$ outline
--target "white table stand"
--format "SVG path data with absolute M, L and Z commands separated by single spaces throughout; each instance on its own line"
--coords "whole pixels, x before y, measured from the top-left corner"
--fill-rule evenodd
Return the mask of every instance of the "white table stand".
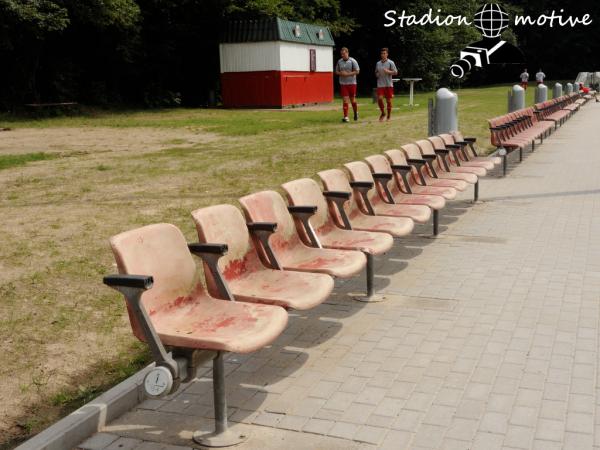
M 415 82 L 420 81 L 423 79 L 421 78 L 403 78 L 401 79 L 409 83 L 410 87 L 409 96 L 409 103 L 404 105 L 404 106 L 408 106 L 412 107 L 415 106 L 419 106 L 419 104 L 414 104 L 414 86 Z

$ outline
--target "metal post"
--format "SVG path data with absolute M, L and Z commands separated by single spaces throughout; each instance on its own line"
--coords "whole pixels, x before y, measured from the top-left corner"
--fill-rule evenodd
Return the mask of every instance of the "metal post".
M 436 236 L 438 235 L 439 231 L 439 210 L 435 209 L 433 211 L 433 235 Z
M 223 352 L 219 352 L 213 361 L 213 385 L 215 420 L 215 431 L 217 435 L 227 430 L 228 426 L 227 417 L 227 406 L 225 386 L 225 373 L 223 356 Z
M 368 298 L 372 297 L 373 293 L 374 271 L 374 258 L 371 253 L 365 252 L 366 257 L 367 259 L 366 272 L 367 294 Z
M 436 129 L 435 120 L 435 113 L 434 102 L 432 98 L 428 98 L 428 136 L 433 136 L 437 133 L 435 133 Z
M 194 433 L 193 440 L 200 445 L 207 447 L 226 447 L 236 445 L 247 440 L 248 434 L 241 434 L 231 430 L 228 427 L 226 394 L 225 379 L 224 352 L 218 352 L 213 361 L 213 390 L 214 400 L 215 428 L 214 432 L 206 434 L 200 431 Z
M 474 186 L 474 202 L 476 202 L 478 201 L 479 193 L 479 181 L 478 179 Z
M 507 154 L 503 155 L 503 176 L 506 176 L 507 168 Z
M 523 151 L 522 147 L 519 147 L 519 161 L 522 162 L 523 160 Z

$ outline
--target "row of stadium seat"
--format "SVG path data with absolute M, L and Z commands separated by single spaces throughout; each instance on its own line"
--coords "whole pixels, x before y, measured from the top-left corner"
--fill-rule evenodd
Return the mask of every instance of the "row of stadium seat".
M 519 161 L 523 160 L 523 150 L 530 145 L 531 151 L 535 151 L 536 139 L 542 143 L 543 139 L 564 123 L 580 106 L 588 101 L 591 97 L 585 97 L 578 93 L 572 93 L 561 97 L 536 104 L 532 107 L 522 109 L 497 117 L 488 120 L 491 134 L 491 143 L 499 149 L 504 149 L 503 156 L 503 174 L 506 175 L 508 154 L 516 150 L 519 150 Z
M 202 445 L 229 445 L 243 438 L 228 431 L 223 354 L 227 352 L 248 353 L 269 345 L 284 331 L 288 320 L 287 309 L 304 310 L 317 306 L 328 298 L 334 287 L 334 278 L 350 278 L 367 269 L 366 294 L 356 299 L 375 302 L 380 299 L 373 291 L 374 257 L 390 250 L 396 238 L 411 234 L 415 223 L 427 223 L 433 215 L 433 234 L 438 235 L 439 213 L 458 193 L 473 184 L 475 202 L 478 197 L 479 179 L 501 163 L 501 158 L 478 156 L 475 138 L 465 138 L 458 131 L 421 140 L 344 165 L 344 169 L 326 170 L 318 173 L 323 189 L 316 180 L 305 178 L 288 182 L 280 186 L 288 200 L 272 189 L 240 198 L 241 209 L 229 204 L 209 206 L 192 212 L 199 243 L 188 244 L 177 226 L 164 223 L 150 225 L 119 234 L 109 239 L 120 274 L 106 276 L 103 282 L 124 294 L 134 335 L 149 345 L 156 365 L 167 369 L 174 380 L 168 392 L 175 392 L 180 383 L 192 380 L 207 350 L 213 362 L 213 382 L 216 430 L 211 435 L 194 437 Z M 203 265 L 205 288 L 192 255 L 200 256 Z

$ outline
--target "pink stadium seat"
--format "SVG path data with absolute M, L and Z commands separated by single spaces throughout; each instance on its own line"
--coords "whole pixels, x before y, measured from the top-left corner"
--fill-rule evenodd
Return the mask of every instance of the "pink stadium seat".
M 282 332 L 286 326 L 288 318 L 286 311 L 282 307 L 233 301 L 226 289 L 219 293 L 224 299 L 214 298 L 205 292 L 190 251 L 203 256 L 226 253 L 226 246 L 187 245 L 184 236 L 173 224 L 154 224 L 113 236 L 110 241 L 120 275 L 109 275 L 104 278 L 105 283 L 124 294 L 134 335 L 148 344 L 157 367 L 165 367 L 171 375 L 173 383 L 168 393 L 174 392 L 182 381 L 190 381 L 194 377 L 202 349 L 213 359 L 213 379 L 215 414 L 215 432 L 207 435 L 198 433 L 194 435 L 194 440 L 204 445 L 215 446 L 233 445 L 245 440 L 245 436 L 228 431 L 223 352 L 250 353 L 272 343 Z M 167 352 L 166 347 L 170 348 L 173 356 Z
M 402 237 L 411 233 L 414 226 L 412 219 L 401 217 L 372 216 L 363 213 L 360 209 L 347 176 L 341 169 L 331 169 L 317 173 L 325 189 L 324 195 L 328 202 L 330 214 L 334 219 L 336 225 L 346 229 L 373 231 L 380 231 L 388 233 L 395 237 Z
M 196 210 L 192 213 L 200 243 L 222 243 L 228 245 L 228 253 L 219 259 L 218 268 L 236 300 L 240 301 L 273 304 L 299 310 L 309 309 L 316 306 L 326 300 L 332 291 L 334 284 L 333 280 L 329 275 L 316 273 L 281 270 L 267 268 L 262 262 L 253 244 L 244 218 L 240 210 L 232 205 L 222 204 Z M 217 295 L 220 280 L 209 275 L 216 270 L 210 270 L 209 263 L 205 262 L 205 273 L 209 274 L 207 281 L 208 290 L 213 295 Z
M 479 156 L 477 151 L 475 147 L 476 139 L 475 137 L 464 137 L 460 131 L 453 131 L 451 135 L 455 143 L 461 145 L 464 149 L 467 156 L 468 160 L 475 161 L 483 160 L 486 161 L 491 161 L 494 165 L 498 165 L 502 163 L 502 158 L 495 156 Z M 469 154 L 469 149 L 471 151 Z
M 298 230 L 305 242 L 318 247 L 346 250 L 358 250 L 363 252 L 367 259 L 367 297 L 360 299 L 369 301 L 373 299 L 373 279 L 374 275 L 373 256 L 383 254 L 393 247 L 393 238 L 389 233 L 344 229 L 338 227 L 328 208 L 326 200 L 318 184 L 313 179 L 305 178 L 286 183 L 282 185 L 290 204 L 297 207 L 306 206 L 316 206 L 315 214 L 304 220 L 296 220 Z
M 349 173 L 352 187 L 358 193 L 357 200 L 362 211 L 367 214 L 410 218 L 416 222 L 425 223 L 429 220 L 432 214 L 429 207 L 422 205 L 399 205 L 386 203 L 377 191 L 372 174 L 367 164 L 361 161 L 343 164 Z
M 427 194 L 441 195 L 448 199 L 454 199 L 458 191 L 465 191 L 468 185 L 465 181 L 440 178 L 430 169 L 429 162 L 422 159 L 419 147 L 415 144 L 407 144 L 401 147 L 401 150 L 395 149 L 385 151 L 384 154 L 390 162 L 395 173 L 403 178 L 402 183 L 404 189 L 409 188 L 409 192 L 421 192 Z M 407 174 L 405 183 L 402 173 Z M 413 163 L 409 163 L 409 158 Z
M 459 150 L 455 154 L 459 161 L 461 166 L 482 167 L 487 170 L 494 170 L 496 158 L 498 163 L 501 162 L 500 158 L 492 157 L 495 159 L 483 158 L 481 157 L 475 158 L 469 155 L 468 143 L 464 141 L 457 143 L 453 135 L 451 134 L 442 134 L 438 136 L 443 142 L 447 149 L 453 147 Z
M 393 173 L 391 165 L 385 156 L 381 155 L 372 155 L 365 159 L 372 173 L 380 197 L 393 204 L 401 204 L 424 205 L 432 209 L 433 213 L 433 234 L 438 235 L 439 215 L 439 210 L 443 209 L 445 205 L 445 201 L 444 197 L 440 195 L 424 194 L 410 194 L 406 193 L 401 190 L 402 184 L 398 182 Z
M 451 171 L 459 173 L 471 173 L 476 175 L 479 177 L 484 177 L 487 173 L 487 168 L 484 166 L 489 166 L 493 169 L 493 163 L 484 163 L 462 162 L 459 156 L 461 147 L 455 144 L 447 145 L 440 136 L 432 136 L 427 139 L 433 146 L 434 152 L 439 154 L 441 149 L 443 151 L 448 151 L 448 153 L 442 154 L 441 158 L 448 162 Z M 422 141 L 417 141 L 417 145 L 422 146 Z
M 363 253 L 356 251 L 350 251 L 309 247 L 303 243 L 297 231 L 290 211 L 307 212 L 304 208 L 291 207 L 289 212 L 284 200 L 280 194 L 274 191 L 265 191 L 242 197 L 240 201 L 246 218 L 250 223 L 251 232 L 257 227 L 263 230 L 267 227 L 271 238 L 261 238 L 255 232 L 255 242 L 260 250 L 262 259 L 270 262 L 272 267 L 306 272 L 319 272 L 342 278 L 354 276 L 366 266 L 366 259 Z

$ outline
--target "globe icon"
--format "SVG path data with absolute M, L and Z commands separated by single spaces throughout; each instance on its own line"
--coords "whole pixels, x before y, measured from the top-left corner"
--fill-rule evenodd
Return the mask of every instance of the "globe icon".
M 474 22 L 475 27 L 480 30 L 484 37 L 491 38 L 496 38 L 500 36 L 501 32 L 509 26 L 509 15 L 499 5 L 494 3 L 488 4 L 486 3 L 475 13 Z

